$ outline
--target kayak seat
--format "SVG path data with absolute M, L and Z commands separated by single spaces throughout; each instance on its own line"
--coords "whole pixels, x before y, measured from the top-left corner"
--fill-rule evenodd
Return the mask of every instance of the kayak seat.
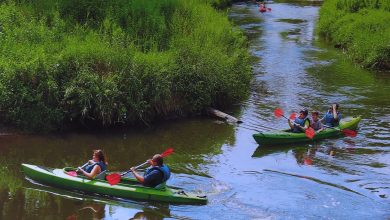
M 95 179 L 104 180 L 105 180 L 105 178 L 107 174 L 107 170 L 104 171 L 98 174 L 95 178 Z

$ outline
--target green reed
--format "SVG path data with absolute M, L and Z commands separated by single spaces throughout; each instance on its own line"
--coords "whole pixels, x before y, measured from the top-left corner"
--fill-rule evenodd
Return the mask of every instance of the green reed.
M 211 106 L 224 108 L 238 102 L 247 96 L 251 74 L 246 39 L 241 32 L 228 21 L 226 14 L 214 10 L 210 2 L 198 0 L 181 1 L 177 0 L 156 0 L 108 1 L 94 0 L 86 1 L 64 0 L 50 1 L 40 0 L 20 1 L 0 2 L 0 120 L 5 123 L 32 131 L 52 131 L 82 125 L 88 127 L 108 127 L 137 124 L 148 124 L 156 120 L 174 116 L 184 116 L 198 114 L 206 107 Z
M 326 0 L 320 11 L 320 17 L 318 27 L 319 33 L 338 47 L 343 48 L 348 56 L 365 67 L 369 68 L 390 69 L 390 1 L 384 0 Z

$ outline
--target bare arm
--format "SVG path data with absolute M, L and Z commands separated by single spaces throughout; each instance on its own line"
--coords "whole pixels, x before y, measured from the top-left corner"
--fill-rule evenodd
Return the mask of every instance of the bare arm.
M 89 173 L 85 171 L 82 169 L 79 170 L 87 177 L 89 178 L 87 179 L 92 179 L 96 177 L 101 171 L 101 169 L 99 165 L 95 165 L 91 172 L 92 173 Z
M 142 184 L 144 183 L 144 177 L 139 174 L 135 169 L 136 168 L 132 167 L 131 170 L 135 178 Z
M 336 110 L 336 106 L 334 103 L 333 106 L 332 105 L 333 109 L 332 113 L 333 111 L 333 116 L 335 120 L 338 120 L 338 115 Z
M 288 119 L 288 123 L 291 129 L 295 128 L 294 127 L 292 123 L 291 124 L 291 120 Z

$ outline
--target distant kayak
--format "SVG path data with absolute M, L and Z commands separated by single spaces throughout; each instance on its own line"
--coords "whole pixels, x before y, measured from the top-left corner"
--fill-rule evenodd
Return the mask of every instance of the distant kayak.
M 75 176 L 68 175 L 67 172 L 75 169 L 74 168 L 52 169 L 34 165 L 26 164 L 22 164 L 22 169 L 26 176 L 38 182 L 60 188 L 71 190 L 76 190 L 85 192 L 111 196 L 121 198 L 144 200 L 153 201 L 158 201 L 182 204 L 206 204 L 208 199 L 204 196 L 199 196 L 188 193 L 181 190 L 173 189 L 167 186 L 160 188 L 154 188 L 142 186 L 134 178 L 122 178 L 120 183 L 111 186 L 106 180 L 100 180 L 96 179 L 92 180 L 88 179 L 81 175 Z
M 273 132 L 261 132 L 253 135 L 253 137 L 259 145 L 272 145 L 292 143 L 305 142 L 310 142 L 318 140 L 323 139 L 334 137 L 341 136 L 343 135 L 342 130 L 345 129 L 356 130 L 359 123 L 362 117 L 347 117 L 349 118 L 342 119 L 339 126 L 334 128 L 328 128 L 316 134 L 313 139 L 308 138 L 304 133 L 293 133 L 288 130 L 284 130 Z

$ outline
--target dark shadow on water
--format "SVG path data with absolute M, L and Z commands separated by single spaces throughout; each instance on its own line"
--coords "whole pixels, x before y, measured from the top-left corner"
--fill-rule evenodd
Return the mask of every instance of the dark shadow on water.
M 65 219 L 69 220 L 76 219 L 87 219 L 124 218 L 128 216 L 129 219 L 138 219 L 139 216 L 143 216 L 143 219 L 162 219 L 172 217 L 170 214 L 169 204 L 165 204 L 149 202 L 136 202 L 129 200 L 124 200 L 112 198 L 108 198 L 97 195 L 88 195 L 41 185 L 32 184 L 31 187 L 27 187 L 19 191 L 19 194 L 24 197 L 23 204 L 20 205 L 27 208 L 17 213 L 9 209 L 11 206 L 4 206 L 3 215 L 4 219 L 11 219 L 6 217 L 16 217 L 12 219 L 20 219 L 18 216 L 22 216 L 28 219 L 40 219 L 39 217 L 45 216 L 45 218 L 52 219 Z M 45 209 L 45 207 L 53 207 L 50 209 Z
M 298 24 L 302 23 L 307 22 L 306 20 L 302 19 L 289 19 L 285 18 L 287 19 L 278 19 L 275 21 L 280 22 L 281 22 L 293 24 Z

